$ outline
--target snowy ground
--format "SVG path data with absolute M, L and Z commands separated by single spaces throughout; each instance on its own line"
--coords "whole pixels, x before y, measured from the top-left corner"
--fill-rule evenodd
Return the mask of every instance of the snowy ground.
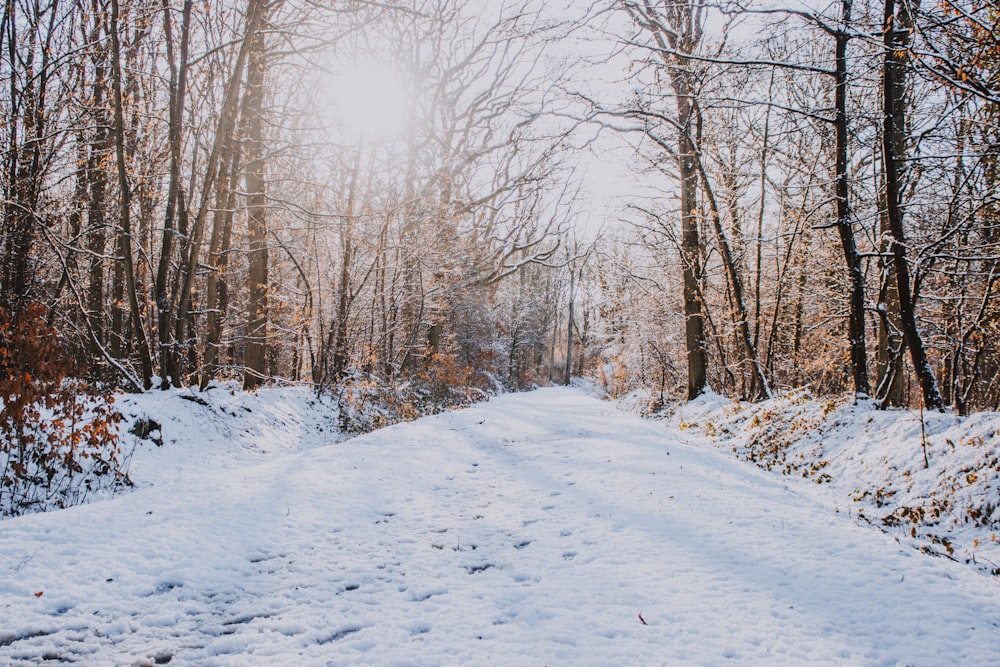
M 181 400 L 179 393 L 150 394 L 122 407 L 162 419 L 165 447 L 138 450 L 132 468 L 141 490 L 73 509 L 0 521 L 0 664 L 34 664 L 45 659 L 92 665 L 172 664 L 187 665 L 1000 665 L 1000 586 L 994 579 L 951 561 L 927 556 L 822 504 L 809 481 L 774 476 L 708 447 L 686 444 L 659 424 L 631 416 L 573 389 L 545 389 L 402 425 L 339 443 L 319 404 L 308 405 L 308 393 L 284 390 L 245 399 L 218 390 L 207 394 L 208 407 Z
M 834 512 L 845 512 L 875 526 L 914 548 L 964 563 L 984 573 L 1000 576 L 1000 413 L 988 412 L 962 417 L 949 412 L 942 413 L 900 409 L 878 410 L 872 402 L 856 404 L 847 397 L 816 399 L 800 389 L 760 403 L 738 403 L 710 393 L 677 408 L 666 423 L 691 443 L 720 449 L 775 472 L 814 481 L 822 488 L 814 490 Z

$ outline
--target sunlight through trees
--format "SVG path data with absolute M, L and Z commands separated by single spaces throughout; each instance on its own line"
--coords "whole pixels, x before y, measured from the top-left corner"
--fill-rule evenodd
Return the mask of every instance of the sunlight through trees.
M 847 392 L 882 404 L 995 410 L 1000 403 L 997 159 L 997 11 L 988 4 L 841 1 L 830 5 L 701 3 L 673 0 L 484 3 L 462 0 L 313 3 L 294 0 L 30 2 L 11 0 L 0 17 L 1 114 L 0 308 L 13 315 L 39 305 L 81 377 L 129 390 L 240 380 L 249 390 L 265 383 L 305 383 L 342 400 L 383 402 L 392 419 L 489 394 L 589 376 L 613 393 L 649 389 L 662 400 L 692 398 L 708 390 L 753 400 L 803 385 L 820 394 Z

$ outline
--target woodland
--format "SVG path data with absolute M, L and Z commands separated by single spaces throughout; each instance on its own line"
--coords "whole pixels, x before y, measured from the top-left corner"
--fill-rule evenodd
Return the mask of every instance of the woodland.
M 343 410 L 346 430 L 364 430 L 498 392 L 592 376 L 613 396 L 645 387 L 659 404 L 707 392 L 756 401 L 795 388 L 930 410 L 995 411 L 1000 403 L 1000 206 L 995 193 L 1000 177 L 1000 7 L 992 0 L 777 3 L 682 0 L 507 1 L 427 0 L 6 0 L 0 18 L 0 363 L 6 441 L 23 443 L 42 396 L 52 410 L 65 397 L 240 381 L 247 391 L 265 384 L 303 383 L 357 411 Z M 113 420 L 110 412 L 84 435 L 97 442 Z
M 0 35 L 0 662 L 157 665 L 505 664 L 998 664 L 1000 639 L 1000 157 L 1000 0 L 2 0 Z

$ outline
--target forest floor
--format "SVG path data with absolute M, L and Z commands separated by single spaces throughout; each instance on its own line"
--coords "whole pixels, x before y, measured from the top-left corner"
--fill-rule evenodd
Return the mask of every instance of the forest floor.
M 248 395 L 222 387 L 202 394 L 161 392 L 123 399 L 118 406 L 132 418 L 149 415 L 162 423 L 162 447 L 145 442 L 134 453 L 131 470 L 138 490 L 73 508 L 0 521 L 0 664 L 36 664 L 45 660 L 91 665 L 929 665 L 996 665 L 1000 660 L 1000 583 L 974 567 L 921 552 L 830 504 L 830 486 L 750 466 L 690 427 L 639 418 L 575 389 L 554 388 L 497 397 L 489 402 L 344 440 L 332 410 L 303 389 L 274 389 Z M 724 407 L 703 405 L 703 416 Z

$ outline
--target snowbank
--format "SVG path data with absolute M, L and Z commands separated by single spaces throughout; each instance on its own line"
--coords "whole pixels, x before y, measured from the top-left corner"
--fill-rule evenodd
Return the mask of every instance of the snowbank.
M 1000 576 L 1000 448 L 1000 413 L 980 413 L 969 416 L 898 409 L 880 411 L 870 402 L 854 404 L 846 397 L 819 400 L 805 391 L 794 391 L 754 405 L 731 400 L 709 393 L 667 414 L 668 425 L 691 439 L 712 443 L 768 470 L 812 480 L 821 488 L 816 491 L 838 512 L 847 512 L 924 551 L 974 565 L 982 571 Z
M 121 424 L 124 449 L 132 452 L 129 474 L 134 484 L 141 487 L 157 483 L 164 475 L 179 476 L 185 468 L 230 465 L 271 454 L 309 449 L 345 440 L 348 436 L 338 429 L 339 412 L 333 401 L 327 397 L 318 397 L 310 387 L 300 386 L 266 388 L 255 393 L 244 392 L 236 383 L 223 383 L 202 391 L 186 388 L 122 395 L 115 403 L 124 418 Z

